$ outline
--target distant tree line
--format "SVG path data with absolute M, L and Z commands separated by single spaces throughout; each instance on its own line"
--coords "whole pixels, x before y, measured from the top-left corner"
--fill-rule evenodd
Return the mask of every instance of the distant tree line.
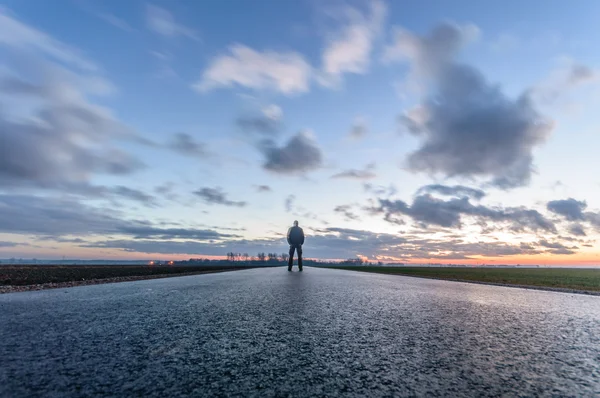
M 270 253 L 260 252 L 255 255 L 251 255 L 246 253 L 227 252 L 225 260 L 215 260 L 199 258 L 190 258 L 189 260 L 175 261 L 174 264 L 179 265 L 205 265 L 224 264 L 247 265 L 262 265 L 271 266 L 284 265 L 288 263 L 289 257 L 289 253 Z M 328 261 L 312 259 L 304 259 L 303 264 L 308 265 L 383 265 L 383 262 L 370 262 L 358 257 L 340 261 L 330 260 Z

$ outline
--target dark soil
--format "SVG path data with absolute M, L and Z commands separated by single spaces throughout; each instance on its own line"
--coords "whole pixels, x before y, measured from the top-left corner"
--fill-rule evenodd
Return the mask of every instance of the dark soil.
M 156 266 L 120 265 L 84 266 L 30 265 L 6 265 L 0 267 L 0 293 L 61 287 L 135 280 L 199 274 L 206 273 L 229 271 L 252 268 L 245 266 Z

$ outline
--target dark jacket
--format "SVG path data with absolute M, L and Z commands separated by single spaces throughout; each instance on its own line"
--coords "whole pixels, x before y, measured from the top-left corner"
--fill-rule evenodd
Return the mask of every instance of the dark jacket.
M 292 226 L 288 231 L 287 236 L 287 240 L 288 244 L 293 245 L 300 245 L 304 244 L 305 237 L 302 228 L 301 228 L 297 226 Z

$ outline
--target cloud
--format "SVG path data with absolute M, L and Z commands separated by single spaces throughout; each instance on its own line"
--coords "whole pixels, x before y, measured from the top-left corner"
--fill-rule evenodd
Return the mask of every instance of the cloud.
M 158 34 L 165 37 L 172 38 L 180 36 L 186 37 L 198 41 L 199 37 L 198 33 L 192 29 L 178 23 L 170 12 L 164 9 L 154 5 L 147 5 L 146 10 L 146 23 L 148 28 Z
M 572 235 L 577 236 L 587 236 L 585 230 L 581 224 L 574 224 L 569 227 L 569 231 Z
M 600 72 L 585 65 L 576 62 L 570 59 L 561 59 L 560 65 L 546 78 L 540 83 L 531 89 L 531 95 L 538 103 L 545 104 L 553 104 L 558 100 L 565 97 L 575 89 L 599 81 Z
M 396 187 L 392 184 L 391 183 L 389 187 L 380 186 L 382 185 L 377 185 L 377 186 L 370 183 L 364 183 L 363 186 L 365 192 L 372 193 L 378 196 L 391 196 L 395 195 L 398 191 Z
M 0 232 L 21 234 L 62 235 L 68 234 L 87 235 L 97 233 L 109 233 L 115 231 L 115 227 L 122 224 L 122 214 L 116 211 L 89 207 L 73 200 L 19 195 L 0 195 Z
M 92 173 L 119 175 L 129 174 L 143 167 L 143 163 L 127 153 L 111 145 L 110 139 L 119 139 L 118 131 L 125 128 L 110 116 L 106 109 L 87 103 L 74 86 L 70 82 L 59 80 L 46 82 L 45 86 L 32 87 L 26 97 L 36 101 L 41 105 L 33 120 L 14 121 L 0 112 L 0 182 L 10 185 L 32 184 L 39 186 L 55 186 L 61 184 L 87 181 Z M 4 95 L 12 94 L 13 104 L 17 103 L 20 94 L 15 90 L 7 91 L 4 84 Z M 67 99 L 58 90 L 70 91 L 79 98 Z
M 543 239 L 538 242 L 539 245 L 547 248 L 556 249 L 573 249 L 573 248 L 577 249 L 577 247 L 567 247 L 561 243 L 559 242 L 550 242 L 544 239 Z
M 109 109 L 90 102 L 89 97 L 109 94 L 113 86 L 101 76 L 90 73 L 97 68 L 75 55 L 74 50 L 42 33 L 0 14 L 0 43 L 4 44 L 0 51 L 4 57 L 4 68 L 0 74 L 0 184 L 4 186 L 31 186 L 56 189 L 87 183 L 95 174 L 124 175 L 132 173 L 144 167 L 141 161 L 118 147 L 116 142 L 127 141 L 137 143 L 147 143 L 131 129 L 116 119 Z M 45 58 L 46 54 L 60 62 L 52 62 Z M 30 40 L 40 40 L 34 44 Z
M 567 77 L 567 83 L 571 85 L 576 85 L 588 82 L 593 80 L 598 77 L 598 72 L 585 65 L 579 64 L 572 64 Z
M 227 195 L 223 192 L 221 188 L 212 188 L 205 187 L 193 192 L 193 193 L 201 198 L 208 204 L 215 204 L 228 206 L 239 207 L 243 207 L 247 205 L 247 202 L 243 201 L 232 201 L 227 199 Z
M 334 208 L 334 212 L 339 213 L 343 215 L 346 221 L 355 221 L 360 220 L 360 217 L 356 214 L 352 212 L 352 206 L 350 205 L 339 205 Z
M 285 202 L 285 208 L 287 212 L 292 212 L 294 207 L 294 203 L 296 199 L 295 195 L 290 195 L 286 197 Z
M 282 125 L 281 121 L 283 116 L 283 112 L 280 107 L 274 104 L 272 104 L 263 108 L 258 115 L 240 117 L 236 120 L 236 124 L 243 130 L 250 133 L 256 133 L 268 136 L 275 135 L 280 132 Z
M 527 91 L 514 99 L 509 98 L 495 85 L 490 84 L 480 72 L 472 66 L 458 63 L 456 59 L 460 49 L 477 35 L 477 29 L 472 26 L 461 27 L 450 24 L 441 24 L 424 37 L 416 36 L 406 31 L 397 30 L 394 43 L 386 50 L 386 59 L 392 61 L 404 58 L 410 61 L 412 78 L 424 82 L 430 91 L 419 106 L 402 116 L 401 121 L 407 129 L 421 141 L 421 146 L 408 157 L 408 169 L 419 172 L 439 173 L 447 177 L 488 177 L 493 185 L 505 189 L 528 184 L 533 170 L 533 150 L 543 143 L 553 128 L 552 124 L 537 112 Z
M 489 256 L 493 257 L 533 255 L 542 253 L 543 251 L 530 245 L 512 245 L 500 242 L 466 242 L 460 239 L 432 239 L 409 235 L 404 236 L 360 230 L 340 228 L 324 228 L 307 237 L 307 242 L 310 246 L 311 257 L 330 259 L 341 259 L 365 256 L 371 259 L 398 259 L 403 260 L 430 259 L 458 260 L 471 258 L 475 256 Z M 274 239 L 232 239 L 214 243 L 189 241 L 151 240 L 109 240 L 87 244 L 86 247 L 116 248 L 131 252 L 177 254 L 222 255 L 230 251 L 254 254 L 260 252 L 284 252 L 287 246 L 284 238 Z
M 198 158 L 202 158 L 207 156 L 208 152 L 207 152 L 205 144 L 195 141 L 194 137 L 186 133 L 176 133 L 173 137 L 170 143 L 168 144 L 169 148 L 181 154 L 192 157 Z
M 36 239 L 73 243 L 83 243 L 79 239 L 62 238 L 69 235 L 80 236 L 106 236 L 119 235 L 145 239 L 149 238 L 162 239 L 187 239 L 211 241 L 235 238 L 240 236 L 232 234 L 223 234 L 213 230 L 190 228 L 158 228 L 151 222 L 144 220 L 127 220 L 123 213 L 113 209 L 91 207 L 71 199 L 17 195 L 0 195 L 0 233 L 5 233 L 29 235 L 37 235 Z
M 486 195 L 485 192 L 479 189 L 472 188 L 460 185 L 449 186 L 438 184 L 433 184 L 431 185 L 427 185 L 419 188 L 416 194 L 429 193 L 436 193 L 443 196 L 466 197 L 476 199 L 482 199 Z
M 371 1 L 370 5 L 369 14 L 365 15 L 357 9 L 350 7 L 345 7 L 342 11 L 341 19 L 343 20 L 341 28 L 329 35 L 322 57 L 322 64 L 319 81 L 326 86 L 332 86 L 340 83 L 342 75 L 347 73 L 360 74 L 365 74 L 369 68 L 373 43 L 381 30 L 387 11 L 384 3 L 380 1 Z
M 151 195 L 136 189 L 120 185 L 115 187 L 111 188 L 111 192 L 116 195 L 131 200 L 140 202 L 150 206 L 156 205 L 156 198 Z
M 115 15 L 108 13 L 101 13 L 97 14 L 99 18 L 112 25 L 126 32 L 135 32 L 136 30 L 132 27 L 124 20 L 115 16 Z
M 600 231 L 600 212 L 586 211 L 587 207 L 587 203 L 585 201 L 581 201 L 571 198 L 566 199 L 549 201 L 547 204 L 547 209 L 552 212 L 561 216 L 565 219 L 569 221 L 587 222 L 588 223 L 597 230 Z M 577 235 L 584 236 L 585 232 L 580 224 L 574 224 L 569 229 L 572 234 Z
M 358 140 L 364 137 L 368 133 L 368 129 L 366 124 L 364 120 L 360 118 L 356 119 L 349 133 L 349 137 L 354 140 Z
M 257 185 L 256 188 L 258 192 L 271 192 L 272 190 L 269 186 L 265 185 Z
M 10 248 L 15 247 L 20 245 L 19 243 L 3 241 L 0 241 L 0 248 Z
M 54 59 L 84 70 L 88 70 L 92 71 L 98 69 L 96 65 L 85 57 L 77 50 L 53 38 L 45 33 L 31 27 L 7 15 L 6 11 L 0 8 L 0 43 L 11 47 L 38 51 Z
M 281 174 L 290 174 L 308 172 L 320 168 L 323 163 L 323 156 L 321 151 L 311 134 L 308 132 L 301 132 L 291 137 L 283 147 L 279 147 L 271 140 L 266 140 L 261 143 L 261 149 L 266 159 L 263 167 L 267 170 Z
M 204 230 L 185 228 L 158 228 L 150 226 L 123 226 L 118 229 L 119 232 L 123 234 L 130 235 L 135 239 L 189 239 L 203 241 L 212 241 L 233 238 L 239 238 L 239 235 L 231 234 L 225 234 L 212 230 Z
M 388 217 L 400 214 L 408 216 L 415 221 L 424 225 L 434 225 L 446 228 L 462 228 L 462 216 L 470 217 L 481 223 L 489 222 L 500 223 L 508 223 L 511 230 L 519 232 L 526 230 L 538 231 L 556 234 L 557 232 L 555 225 L 536 210 L 519 207 L 495 208 L 471 204 L 468 197 L 454 198 L 447 200 L 435 198 L 428 194 L 416 196 L 411 205 L 401 200 L 379 199 L 379 207 L 373 210 L 383 213 Z
M 367 165 L 364 170 L 359 170 L 355 169 L 345 170 L 330 177 L 333 179 L 349 179 L 366 180 L 376 178 L 377 175 L 372 171 L 375 169 L 375 163 L 370 163 L 372 164 Z
M 220 87 L 231 87 L 236 85 L 255 90 L 269 90 L 288 95 L 303 93 L 308 91 L 312 73 L 312 69 L 303 56 L 295 52 L 282 52 L 268 51 L 260 52 L 240 44 L 235 44 L 229 47 L 229 54 L 223 54 L 213 58 L 208 67 L 203 73 L 201 80 L 192 86 L 198 91 L 205 92 Z
M 566 219 L 570 221 L 580 221 L 585 219 L 584 213 L 583 213 L 587 206 L 586 202 L 582 201 L 578 201 L 572 198 L 569 198 L 565 200 L 559 200 L 549 201 L 547 204 L 547 209 L 553 213 L 558 214 L 562 216 Z

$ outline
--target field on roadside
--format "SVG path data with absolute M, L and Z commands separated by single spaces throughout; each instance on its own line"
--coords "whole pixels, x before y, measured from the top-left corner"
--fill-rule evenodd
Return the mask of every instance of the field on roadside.
M 252 268 L 247 266 L 158 266 L 136 265 L 81 265 L 6 265 L 0 267 L 0 286 L 24 286 L 50 284 L 78 283 L 83 281 L 124 280 L 139 278 L 149 278 L 161 276 L 174 276 L 182 274 L 190 274 L 216 272 Z
M 594 291 L 600 291 L 600 269 L 536 268 L 484 268 L 428 267 L 401 267 L 359 266 L 334 266 L 330 268 L 387 274 L 394 274 L 411 276 L 437 278 L 450 280 L 471 281 L 539 287 L 545 287 Z

